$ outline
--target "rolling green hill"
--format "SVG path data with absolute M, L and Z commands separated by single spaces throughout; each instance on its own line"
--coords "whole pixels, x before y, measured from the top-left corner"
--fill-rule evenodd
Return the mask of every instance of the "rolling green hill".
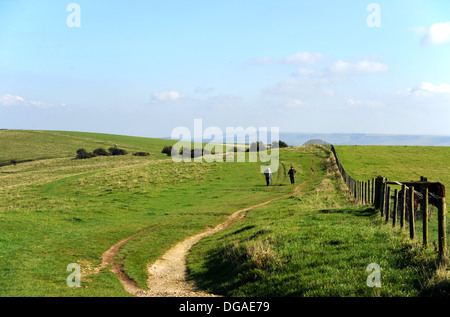
M 95 149 L 101 147 L 107 149 L 114 146 L 116 144 L 129 152 L 145 151 L 150 153 L 153 158 L 166 158 L 166 155 L 160 153 L 164 145 L 173 145 L 175 141 L 157 139 L 133 137 L 107 134 L 76 132 L 52 131 L 9 130 L 0 130 L 0 166 L 10 164 L 11 159 L 19 162 L 52 158 L 75 157 L 77 149 L 84 148 L 91 152 Z
M 345 192 L 345 187 L 333 171 L 327 149 L 313 146 L 280 149 L 280 170 L 274 177 L 274 186 L 267 187 L 259 168 L 261 163 L 176 163 L 160 152 L 165 145 L 171 145 L 175 141 L 78 132 L 1 130 L 0 135 L 0 193 L 0 296 L 129 296 L 109 267 L 99 271 L 102 254 L 116 243 L 148 228 L 152 228 L 124 245 L 114 259 L 121 264 L 125 273 L 143 289 L 147 288 L 147 267 L 175 244 L 222 222 L 236 210 L 255 205 L 276 197 L 288 196 L 269 205 L 252 210 L 232 226 L 203 240 L 192 249 L 188 259 L 191 278 L 204 288 L 218 294 L 233 296 L 420 296 L 437 288 L 438 293 L 448 285 L 436 276 L 436 256 L 433 250 L 423 250 L 402 233 L 385 227 L 371 207 L 357 207 Z M 115 144 L 131 152 L 143 151 L 151 153 L 150 157 L 122 156 L 97 157 L 83 160 L 74 159 L 76 150 L 83 147 L 90 151 L 100 147 L 109 148 Z M 442 175 L 445 182 L 446 165 L 438 162 L 448 152 L 434 153 L 419 159 L 416 151 L 402 154 L 418 160 L 416 166 L 422 166 L 420 173 L 430 178 Z M 371 163 L 364 164 L 365 155 L 353 156 L 339 147 L 338 153 L 357 177 L 371 177 L 386 170 L 367 170 Z M 383 272 L 381 289 L 368 288 L 365 283 L 367 277 L 366 266 L 372 262 L 381 265 Z M 82 270 L 82 288 L 72 288 L 66 285 L 69 263 L 79 263 Z M 297 191 L 288 181 L 284 168 L 292 165 L 297 168 Z M 391 165 L 392 177 L 411 177 L 402 173 L 400 164 L 397 170 Z M 426 165 L 425 160 L 440 158 L 436 164 Z M 16 165 L 8 164 L 12 159 L 23 162 Z M 434 170 L 437 165 L 441 172 Z
M 264 178 L 259 171 L 259 163 L 175 163 L 166 156 L 159 153 L 164 145 L 174 141 L 69 132 L 21 131 L 1 131 L 2 146 L 6 145 L 2 155 L 3 162 L 13 158 L 33 161 L 0 167 L 0 296 L 128 296 L 114 275 L 106 269 L 97 274 L 92 274 L 101 262 L 101 255 L 112 245 L 146 228 L 157 226 L 133 240 L 121 249 L 116 260 L 123 264 L 125 272 L 145 290 L 147 277 L 147 264 L 155 260 L 176 243 L 191 235 L 202 231 L 223 221 L 224 217 L 237 210 L 292 191 L 284 175 L 279 175 L 278 184 L 283 186 L 266 187 Z M 131 151 L 142 150 L 151 153 L 151 157 L 121 156 L 99 157 L 82 160 L 74 160 L 75 150 L 82 147 L 91 150 L 100 146 L 108 146 L 115 143 Z M 84 274 L 83 287 L 79 289 L 68 288 L 66 284 L 67 273 L 66 268 L 69 263 L 80 263 Z

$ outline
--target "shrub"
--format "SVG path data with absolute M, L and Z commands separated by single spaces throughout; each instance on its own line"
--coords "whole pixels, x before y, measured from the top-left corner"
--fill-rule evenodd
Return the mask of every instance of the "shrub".
M 259 142 L 255 142 L 251 143 L 249 148 L 245 151 L 248 152 L 259 152 L 261 150 L 265 150 L 266 148 L 264 144 L 260 141 Z
M 97 148 L 99 149 L 95 149 L 93 152 L 95 155 L 100 156 L 108 156 L 109 154 L 106 150 L 102 148 Z
M 132 155 L 136 156 L 150 156 L 150 154 L 146 152 L 137 152 Z
M 108 149 L 110 150 L 109 151 L 113 156 L 124 155 L 128 154 L 126 150 L 117 148 L 116 147 L 112 147 Z
M 171 154 L 172 150 L 172 146 L 165 146 L 162 151 L 161 153 L 166 154 L 169 156 L 173 155 Z
M 84 159 L 91 158 L 97 156 L 93 153 L 90 153 L 86 151 L 86 150 L 82 148 L 83 149 L 78 149 L 76 153 L 77 153 L 76 159 Z
M 279 140 L 280 141 L 273 141 L 272 144 L 272 148 L 284 148 L 289 147 L 288 144 L 283 141 Z

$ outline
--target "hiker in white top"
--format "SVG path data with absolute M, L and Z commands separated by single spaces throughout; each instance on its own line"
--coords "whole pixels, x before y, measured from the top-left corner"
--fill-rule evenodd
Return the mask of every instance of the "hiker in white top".
M 263 173 L 265 174 L 267 186 L 269 186 L 271 181 L 272 175 L 270 168 L 270 167 Z

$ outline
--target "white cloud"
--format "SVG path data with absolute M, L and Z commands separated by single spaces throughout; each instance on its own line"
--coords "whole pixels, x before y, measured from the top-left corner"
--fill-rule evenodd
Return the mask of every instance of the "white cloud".
M 41 101 L 28 101 L 24 99 L 24 98 L 20 96 L 16 96 L 9 94 L 5 94 L 0 96 L 0 106 L 30 106 L 45 109 L 46 109 L 54 107 L 56 106 L 53 104 Z M 66 104 L 62 103 L 60 105 L 61 107 L 69 109 Z
M 10 94 L 5 94 L 0 96 L 0 105 L 5 106 L 11 106 L 20 104 L 24 104 L 25 102 L 24 98 L 19 96 L 14 96 Z
M 428 30 L 425 35 L 422 39 L 422 44 L 429 45 L 441 45 L 445 44 L 450 43 L 450 22 L 446 22 L 442 23 L 438 23 L 431 26 Z
M 174 101 L 179 99 L 182 98 L 182 94 L 177 91 L 169 91 L 165 92 L 157 92 L 152 94 L 152 99 L 158 101 Z
M 351 98 L 350 97 L 347 101 L 348 104 L 351 105 L 359 105 L 363 103 L 359 100 L 356 100 Z
M 296 54 L 289 56 L 284 59 L 285 62 L 290 63 L 301 63 L 314 64 L 318 62 L 324 58 L 324 55 L 320 53 L 310 52 L 297 52 Z
M 407 93 L 418 96 L 430 96 L 438 94 L 450 94 L 450 84 L 443 83 L 437 86 L 431 83 L 426 82 L 422 82 L 420 86 L 409 89 Z
M 378 62 L 374 62 L 366 60 L 360 61 L 355 63 L 351 63 L 340 60 L 334 63 L 329 67 L 329 71 L 336 74 L 348 75 L 351 74 L 370 74 L 381 73 L 389 71 L 390 67 L 386 64 Z
M 307 103 L 302 100 L 298 99 L 295 99 L 288 102 L 288 107 L 291 108 L 296 108 L 303 107 L 307 105 Z

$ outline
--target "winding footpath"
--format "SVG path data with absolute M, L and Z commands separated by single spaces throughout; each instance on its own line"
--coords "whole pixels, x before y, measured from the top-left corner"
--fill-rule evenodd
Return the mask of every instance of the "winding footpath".
M 207 293 L 196 288 L 195 284 L 187 279 L 187 271 L 186 258 L 189 251 L 192 247 L 202 239 L 226 228 L 232 225 L 235 220 L 244 218 L 248 211 L 267 205 L 277 200 L 294 195 L 299 193 L 301 185 L 297 185 L 293 193 L 274 198 L 263 203 L 255 205 L 236 211 L 224 222 L 199 234 L 192 236 L 177 244 L 168 251 L 154 263 L 148 266 L 148 272 L 149 278 L 147 283 L 149 290 L 143 290 L 131 279 L 125 273 L 122 265 L 114 262 L 114 257 L 122 246 L 134 238 L 147 231 L 158 227 L 155 226 L 145 229 L 121 241 L 114 245 L 102 255 L 102 266 L 96 270 L 97 273 L 111 265 L 111 271 L 117 276 L 127 292 L 138 297 L 217 297 L 217 295 Z

